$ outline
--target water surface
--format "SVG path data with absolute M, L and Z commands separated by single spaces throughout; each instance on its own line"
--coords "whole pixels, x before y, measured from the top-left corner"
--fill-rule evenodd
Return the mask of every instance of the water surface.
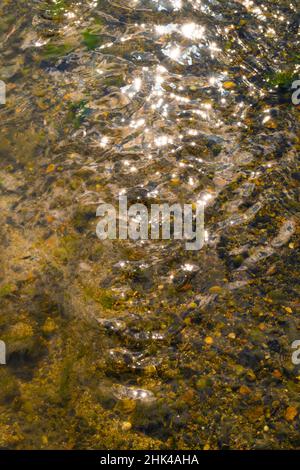
M 0 78 L 7 84 L 7 104 L 0 106 L 1 262 L 1 297 L 0 338 L 7 344 L 7 365 L 0 368 L 0 444 L 1 448 L 66 449 L 216 449 L 299 448 L 299 370 L 291 363 L 291 342 L 299 337 L 299 109 L 291 103 L 291 84 L 299 75 L 299 5 L 297 1 L 148 0 L 2 1 L 0 8 Z M 96 207 L 104 201 L 117 205 L 119 194 L 126 194 L 130 202 L 205 202 L 205 246 L 200 252 L 189 252 L 182 241 L 99 241 L 96 236 Z

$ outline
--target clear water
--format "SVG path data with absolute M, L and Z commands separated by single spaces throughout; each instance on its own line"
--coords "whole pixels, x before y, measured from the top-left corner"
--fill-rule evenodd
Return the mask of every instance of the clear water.
M 7 365 L 0 368 L 1 448 L 183 449 L 258 448 L 299 448 L 299 417 L 290 410 L 298 410 L 299 370 L 291 363 L 291 342 L 299 336 L 299 110 L 291 101 L 291 84 L 299 75 L 299 4 L 295 1 L 152 0 L 107 1 L 1 1 L 0 79 L 7 85 L 7 105 L 0 105 L 1 261 L 1 289 L 0 337 L 7 345 Z M 96 236 L 96 208 L 102 201 L 117 204 L 119 194 L 127 194 L 129 200 L 191 203 L 205 198 L 206 244 L 200 252 L 188 252 L 181 241 L 99 241 Z

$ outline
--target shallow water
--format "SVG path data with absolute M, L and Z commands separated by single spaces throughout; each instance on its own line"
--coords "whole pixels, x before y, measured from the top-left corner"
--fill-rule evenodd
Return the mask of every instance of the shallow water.
M 291 82 L 299 76 L 299 6 L 296 1 L 133 0 L 129 1 L 4 1 L 0 5 L 1 56 L 0 77 L 7 85 L 7 103 L 0 106 L 1 254 L 0 337 L 7 345 L 7 365 L 0 368 L 0 444 L 1 448 L 184 449 L 214 449 L 299 448 L 299 368 L 291 363 L 291 342 L 300 337 L 299 302 L 299 107 L 292 104 Z M 102 202 L 117 204 L 119 194 L 126 194 L 130 202 L 192 203 L 205 199 L 205 247 L 198 252 L 186 251 L 183 241 L 99 241 L 96 236 L 96 207 Z

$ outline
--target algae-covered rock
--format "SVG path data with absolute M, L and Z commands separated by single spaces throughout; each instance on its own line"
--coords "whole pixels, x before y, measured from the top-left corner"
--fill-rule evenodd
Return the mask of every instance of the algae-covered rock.
M 9 329 L 3 336 L 6 346 L 7 364 L 10 366 L 20 368 L 20 372 L 22 373 L 22 367 L 28 366 L 29 368 L 33 368 L 36 362 L 41 358 L 45 351 L 45 347 L 39 336 L 35 332 L 31 323 L 23 321 L 19 321 Z
M 55 322 L 52 318 L 48 317 L 45 322 L 43 326 L 42 325 L 42 330 L 46 335 L 50 335 L 54 333 L 55 332 L 57 328 L 57 324 Z
M 0 405 L 6 405 L 12 402 L 15 398 L 19 396 L 20 392 L 18 383 L 16 379 L 6 367 L 1 366 L 0 375 Z

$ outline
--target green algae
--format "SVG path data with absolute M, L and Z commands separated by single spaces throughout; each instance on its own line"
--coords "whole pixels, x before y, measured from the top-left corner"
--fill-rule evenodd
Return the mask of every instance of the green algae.
M 290 89 L 292 84 L 298 77 L 297 73 L 294 71 L 289 71 L 285 72 L 279 72 L 271 74 L 266 78 L 267 81 L 269 86 L 273 87 L 277 87 L 281 88 Z
M 108 290 L 102 289 L 97 288 L 92 286 L 86 286 L 84 289 L 84 294 L 87 300 L 91 299 L 95 301 L 100 304 L 103 308 L 108 309 L 112 309 L 114 306 L 117 300 Z
M 43 54 L 45 58 L 49 59 L 58 58 L 63 56 L 72 51 L 73 47 L 72 45 L 66 44 L 48 44 L 43 47 Z
M 0 298 L 6 297 L 13 293 L 16 289 L 14 285 L 12 284 L 7 284 L 5 285 L 0 287 Z
M 47 16 L 54 20 L 59 20 L 62 18 L 66 11 L 68 6 L 68 2 L 64 0 L 56 0 L 55 2 L 47 1 L 44 5 L 44 11 Z
M 102 40 L 101 36 L 98 35 L 91 32 L 87 30 L 82 33 L 83 42 L 85 46 L 86 46 L 88 50 L 92 50 L 98 47 L 102 44 Z

